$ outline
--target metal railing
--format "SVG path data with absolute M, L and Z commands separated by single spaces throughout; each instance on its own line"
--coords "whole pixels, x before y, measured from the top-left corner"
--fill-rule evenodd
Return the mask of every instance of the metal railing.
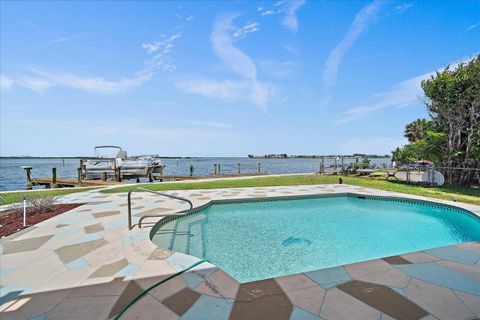
M 128 204 L 128 226 L 129 230 L 133 229 L 132 218 L 131 200 L 131 196 L 132 192 L 141 190 L 142 191 L 148 192 L 174 199 L 186 202 L 189 204 L 190 208 L 187 210 L 180 211 L 172 215 L 177 215 L 186 214 L 191 212 L 193 208 L 193 203 L 188 199 L 156 191 L 155 191 L 140 187 L 135 187 L 128 192 L 128 198 L 127 196 Z M 156 217 L 162 217 L 169 216 L 167 213 L 162 215 L 148 215 L 142 216 L 138 222 L 138 227 L 141 228 L 142 223 L 143 219 L 147 218 Z

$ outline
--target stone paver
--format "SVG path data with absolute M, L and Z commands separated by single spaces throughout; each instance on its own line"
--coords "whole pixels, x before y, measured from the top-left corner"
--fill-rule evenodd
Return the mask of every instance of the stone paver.
M 152 289 L 127 310 L 121 319 L 146 319 L 150 318 L 171 319 L 353 319 L 471 319 L 480 317 L 480 242 L 471 242 L 320 270 L 247 283 L 240 283 L 212 264 L 205 262 L 185 273 Z M 128 230 L 126 218 L 126 194 L 102 194 L 96 190 L 64 196 L 61 201 L 87 203 L 0 241 L 0 319 L 111 319 L 136 295 L 161 280 L 200 260 L 195 257 L 157 247 L 149 240 L 150 228 Z M 373 196 L 404 197 L 421 200 L 430 200 L 425 198 L 347 185 L 319 185 L 312 186 L 272 187 L 182 191 L 169 192 L 193 200 L 195 207 L 207 205 L 211 200 L 237 199 L 278 196 L 360 194 Z M 151 213 L 170 215 L 186 208 L 185 203 L 138 192 L 134 197 L 134 223 L 142 216 Z M 480 215 L 480 207 L 452 202 L 434 201 L 460 207 Z

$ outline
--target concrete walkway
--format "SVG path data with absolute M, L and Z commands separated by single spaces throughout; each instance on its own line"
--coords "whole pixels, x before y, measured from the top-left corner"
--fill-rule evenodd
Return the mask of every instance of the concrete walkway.
M 241 284 L 215 266 L 206 262 L 152 290 L 135 304 L 123 315 L 121 319 L 292 319 L 474 319 L 480 317 L 480 243 L 473 242 L 299 274 Z M 63 201 L 86 203 L 77 208 L 43 222 L 0 241 L 0 318 L 5 319 L 108 319 L 114 317 L 132 298 L 154 283 L 196 262 L 198 258 L 156 247 L 149 239 L 150 228 L 127 230 L 126 194 L 103 194 L 95 191 L 63 196 Z M 193 200 L 195 207 L 203 206 L 214 200 L 302 195 L 351 193 L 376 196 L 401 197 L 433 201 L 425 198 L 345 185 L 316 185 L 308 186 L 200 190 L 169 192 Z M 148 193 L 135 193 L 133 198 L 135 223 L 143 215 L 155 214 L 166 215 L 187 209 L 186 204 L 176 200 L 159 197 Z M 466 209 L 480 216 L 480 207 L 471 205 L 433 200 Z

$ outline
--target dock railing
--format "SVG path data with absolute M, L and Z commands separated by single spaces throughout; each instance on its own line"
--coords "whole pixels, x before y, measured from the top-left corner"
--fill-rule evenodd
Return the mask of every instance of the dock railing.
M 186 214 L 190 213 L 193 209 L 193 204 L 190 200 L 185 198 L 172 195 L 140 187 L 135 187 L 128 192 L 127 200 L 128 202 L 128 228 L 129 230 L 133 229 L 132 217 L 131 198 L 131 194 L 135 191 L 141 191 L 148 192 L 162 196 L 186 202 L 189 204 L 189 209 L 178 212 L 174 214 L 152 215 L 148 215 L 142 216 L 138 222 L 138 227 L 141 228 L 142 221 L 146 218 L 157 217 L 162 217 L 174 215 L 179 215 Z

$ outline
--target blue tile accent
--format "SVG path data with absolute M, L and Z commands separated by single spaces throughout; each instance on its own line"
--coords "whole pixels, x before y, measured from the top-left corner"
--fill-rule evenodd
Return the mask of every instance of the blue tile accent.
M 194 304 L 180 319 L 183 320 L 228 320 L 230 314 L 233 306 L 233 299 L 226 299 L 202 295 Z
M 472 294 L 480 297 L 480 281 L 471 278 L 434 263 L 424 263 L 422 264 L 415 264 L 395 265 L 396 268 L 412 277 L 428 282 L 441 286 Z
M 389 287 L 401 295 L 405 297 L 406 297 L 406 294 L 403 288 L 393 287 Z
M 13 269 L 14 268 L 10 269 L 0 269 L 0 277 L 2 277 L 10 273 L 15 271 L 17 269 Z
M 64 237 L 75 234 L 76 233 L 82 233 L 84 232 L 84 228 L 83 227 L 81 228 L 70 228 L 66 230 L 61 232 L 55 233 L 54 238 L 59 238 Z
M 103 239 L 103 232 L 97 232 L 99 233 L 94 233 L 85 235 L 75 239 L 71 242 L 68 244 L 77 244 L 85 242 L 87 242 L 95 240 Z
M 465 250 L 451 246 L 449 247 L 445 247 L 427 250 L 424 251 L 424 252 L 442 259 L 451 261 L 463 264 L 474 265 L 480 258 L 480 254 L 471 251 Z
M 6 302 L 11 301 L 15 299 L 22 294 L 25 294 L 29 292 L 33 288 L 27 287 L 0 287 L 0 305 L 1 305 Z
M 290 317 L 290 320 L 319 320 L 324 319 L 324 318 L 317 316 L 305 311 L 304 310 L 297 307 L 294 307 L 292 313 Z
M 90 214 L 84 214 L 86 215 L 82 215 L 64 219 L 59 222 L 59 224 L 75 224 L 83 222 L 90 220 L 92 220 L 95 218 Z
M 90 266 L 86 261 L 84 258 L 80 258 L 64 265 L 70 270 L 74 270 L 86 268 L 90 267 Z
M 212 265 L 208 266 L 207 263 L 203 263 L 197 267 L 186 272 L 181 275 L 181 276 L 185 281 L 186 282 L 188 287 L 190 288 L 194 288 L 200 284 L 208 277 L 214 272 L 218 270 L 218 268 L 217 268 Z
M 47 317 L 48 313 L 49 312 L 46 312 L 28 319 L 29 320 L 43 320 Z
M 116 273 L 115 276 L 115 277 L 119 277 L 132 276 L 136 274 L 140 269 L 140 265 L 133 264 L 129 264 L 121 270 Z
M 116 210 L 119 209 L 119 206 L 115 203 L 112 201 L 108 201 L 104 202 L 100 202 L 95 204 L 93 203 L 88 204 L 95 210 L 98 211 L 101 209 Z M 98 201 L 97 199 L 96 201 Z M 105 201 L 104 199 L 103 201 Z M 106 211 L 108 210 L 104 210 Z
M 305 273 L 305 275 L 318 284 L 324 288 L 329 289 L 343 283 L 351 280 L 352 279 L 348 273 L 346 272 L 344 268 L 340 266 L 341 267 L 336 267 L 318 270 Z

